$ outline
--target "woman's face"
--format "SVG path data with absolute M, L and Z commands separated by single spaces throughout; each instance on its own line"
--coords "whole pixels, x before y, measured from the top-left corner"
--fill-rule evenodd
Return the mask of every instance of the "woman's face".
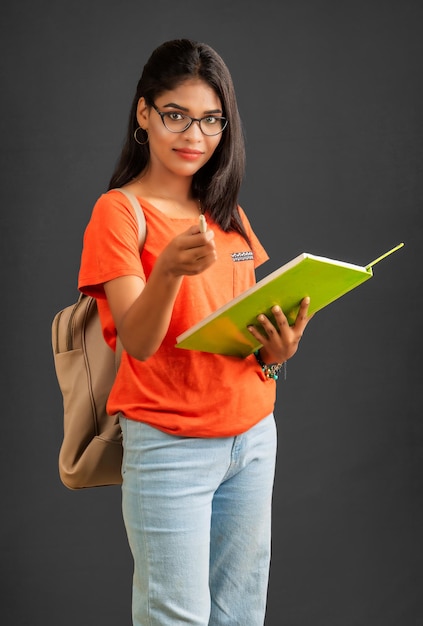
M 202 167 L 206 164 L 213 154 L 222 137 L 221 133 L 213 136 L 205 135 L 201 130 L 198 122 L 193 122 L 187 130 L 177 133 L 169 131 L 165 126 L 158 112 L 152 107 L 147 107 L 144 98 L 141 98 L 138 105 L 137 118 L 139 125 L 148 132 L 150 155 L 150 170 L 185 177 L 191 177 Z M 161 93 L 153 103 L 159 112 L 173 113 L 172 118 L 176 121 L 181 114 L 200 119 L 206 117 L 223 116 L 222 105 L 219 98 L 213 89 L 206 83 L 199 79 L 188 79 L 174 89 Z M 210 119 L 203 124 L 213 125 L 213 119 Z

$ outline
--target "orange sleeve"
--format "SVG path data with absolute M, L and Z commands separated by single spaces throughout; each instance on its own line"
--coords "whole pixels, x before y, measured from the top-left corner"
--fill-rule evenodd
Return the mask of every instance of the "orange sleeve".
M 89 222 L 84 234 L 80 268 L 78 280 L 78 287 L 83 293 L 99 298 L 104 298 L 103 284 L 108 281 L 124 275 L 135 275 L 141 277 L 145 282 L 145 275 L 141 264 L 138 246 L 138 225 L 136 217 L 129 202 L 123 194 L 112 191 L 99 197 L 95 205 Z
M 245 213 L 241 207 L 238 207 L 239 209 L 240 216 L 247 234 L 250 240 L 252 249 L 254 256 L 254 263 L 255 269 L 261 265 L 269 259 L 268 255 L 255 234 L 247 217 Z

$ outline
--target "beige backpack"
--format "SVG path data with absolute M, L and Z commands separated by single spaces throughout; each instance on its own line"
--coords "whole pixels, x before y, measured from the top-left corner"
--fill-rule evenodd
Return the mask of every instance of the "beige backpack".
M 52 323 L 52 343 L 55 369 L 59 385 L 63 398 L 63 420 L 64 432 L 58 460 L 60 478 L 65 486 L 71 489 L 77 489 L 116 484 L 121 484 L 122 442 L 121 432 L 117 415 L 111 416 L 106 413 L 106 403 L 119 366 L 121 349 L 117 349 L 116 354 L 106 343 L 103 336 L 95 298 L 81 294 L 76 303 L 67 307 L 56 314 Z M 119 189 L 130 201 L 138 220 L 139 238 L 139 249 L 143 247 L 146 235 L 146 226 L 144 214 L 136 197 L 123 189 Z

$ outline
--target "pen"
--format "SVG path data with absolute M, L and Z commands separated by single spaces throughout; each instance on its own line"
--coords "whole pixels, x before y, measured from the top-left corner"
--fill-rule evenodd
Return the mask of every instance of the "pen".
M 207 223 L 204 215 L 202 214 L 200 214 L 199 219 L 199 223 L 200 231 L 201 233 L 205 233 L 207 230 Z

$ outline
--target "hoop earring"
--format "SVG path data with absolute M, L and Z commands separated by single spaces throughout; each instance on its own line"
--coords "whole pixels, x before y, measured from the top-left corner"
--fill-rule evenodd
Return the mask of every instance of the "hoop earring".
M 148 135 L 148 131 L 139 126 L 139 127 L 136 128 L 133 135 L 136 142 L 140 145 L 145 145 L 148 143 L 149 139 Z M 140 129 L 141 130 L 146 133 L 146 140 L 142 142 L 138 140 L 137 133 Z

